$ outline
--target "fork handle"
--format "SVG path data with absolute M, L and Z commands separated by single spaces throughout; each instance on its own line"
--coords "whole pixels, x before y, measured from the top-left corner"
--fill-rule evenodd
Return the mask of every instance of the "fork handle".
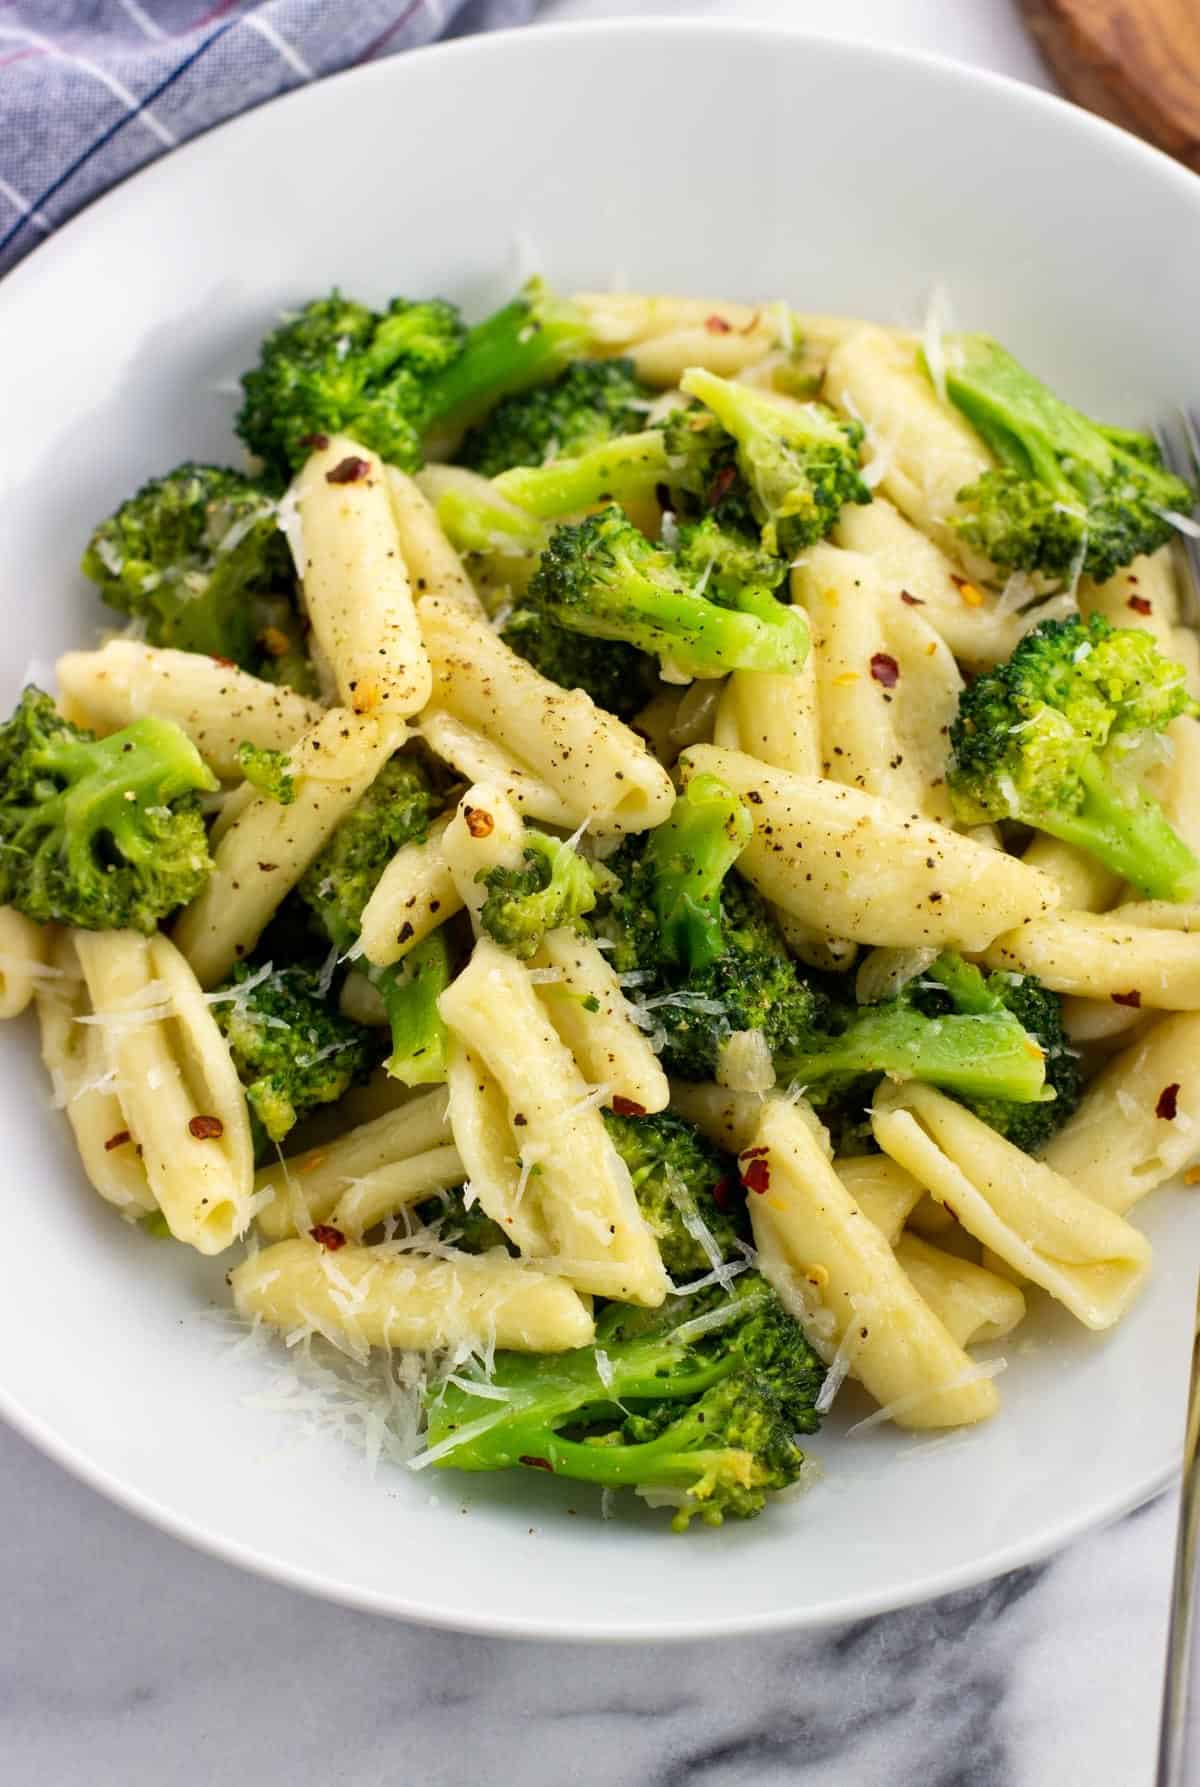
M 1019 0 L 1024 19 L 1064 92 L 1070 99 L 1141 136 L 1194 169 L 1200 172 L 1200 10 L 1194 0 Z

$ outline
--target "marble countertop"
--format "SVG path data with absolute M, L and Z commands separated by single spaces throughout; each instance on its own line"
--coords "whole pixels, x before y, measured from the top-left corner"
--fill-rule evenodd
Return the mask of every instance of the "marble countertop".
M 1151 1787 L 1174 1527 L 1171 1495 L 1041 1565 L 919 1608 L 814 1634 L 669 1647 L 542 1645 L 429 1633 L 318 1603 L 193 1552 L 100 1499 L 6 1429 L 0 1429 L 0 1529 L 4 1534 L 0 1629 L 0 1779 L 14 1787 L 192 1787 L 251 1778 L 265 1787 L 320 1780 L 334 1787 L 370 1787 L 399 1780 L 421 1787 L 519 1781 L 525 1787 L 929 1787 Z M 727 13 L 784 20 L 832 34 L 927 47 L 1048 85 L 1007 0 L 548 0 L 542 18 L 571 19 L 614 13 Z

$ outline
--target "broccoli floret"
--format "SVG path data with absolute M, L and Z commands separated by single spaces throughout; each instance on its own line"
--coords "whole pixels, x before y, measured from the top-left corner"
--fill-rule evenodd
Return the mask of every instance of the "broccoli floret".
M 1027 1153 L 1037 1153 L 1072 1115 L 1082 1095 L 1083 1084 L 1078 1055 L 1070 1046 L 1063 1027 L 1060 998 L 1032 976 L 999 971 L 988 975 L 953 953 L 944 953 L 925 971 L 924 984 L 911 989 L 914 1001 L 927 1015 L 939 1017 L 950 1011 L 965 1013 L 1011 1012 L 1025 1032 L 1041 1050 L 1045 1061 L 1046 1093 L 1041 1100 L 1017 1103 L 999 1098 L 962 1098 L 975 1114 Z
M 580 689 L 604 710 L 625 721 L 631 719 L 649 701 L 659 685 L 657 659 L 624 642 L 592 638 L 559 625 L 542 607 L 519 602 L 504 622 L 500 632 L 506 643 L 544 677 L 566 689 Z
M 95 530 L 82 559 L 82 572 L 97 584 L 103 600 L 118 611 L 141 620 L 150 644 L 210 654 L 255 671 L 282 655 L 259 642 L 264 635 L 274 643 L 270 630 L 281 593 L 292 590 L 294 577 L 286 541 L 277 526 L 275 504 L 262 488 L 234 471 L 207 465 L 185 464 L 163 477 L 148 482 Z
M 370 1070 L 375 1055 L 370 1032 L 331 1010 L 315 973 L 298 965 L 265 972 L 243 963 L 234 968 L 232 980 L 213 1002 L 214 1016 L 228 1044 L 251 1111 L 272 1143 L 280 1143 L 300 1119 L 318 1105 L 334 1102 Z
M 750 508 L 760 528 L 762 543 L 768 552 L 790 558 L 831 531 L 844 504 L 869 502 L 872 496 L 859 471 L 858 452 L 864 433 L 860 423 L 844 421 L 822 403 L 799 403 L 764 390 L 726 380 L 701 368 L 692 368 L 681 379 L 681 390 L 700 400 L 735 441 L 736 462 L 748 488 Z
M 258 366 L 243 376 L 244 402 L 236 422 L 238 434 L 281 485 L 308 455 L 316 437 L 345 431 L 403 470 L 416 470 L 423 462 L 425 436 L 437 423 L 470 421 L 496 399 L 552 377 L 588 345 L 590 330 L 583 313 L 533 280 L 517 298 L 474 328 L 466 330 L 455 307 L 440 299 L 415 302 L 397 298 L 381 314 L 336 293 L 310 303 L 263 342 Z
M 946 393 L 1000 463 L 958 494 L 959 512 L 951 520 L 964 539 L 1000 566 L 1068 578 L 1084 571 L 1101 582 L 1139 555 L 1152 552 L 1170 540 L 1172 528 L 1163 511 L 1190 512 L 1196 499 L 1188 484 L 1167 470 L 1153 441 L 1144 434 L 1096 423 L 1057 397 L 995 341 L 984 335 L 958 335 L 947 339 Z
M 555 528 L 521 606 L 542 610 L 556 624 L 593 638 L 619 640 L 657 656 L 678 675 L 713 678 L 735 668 L 790 672 L 801 668 L 808 651 L 808 629 L 802 610 L 778 602 L 762 582 L 738 583 L 731 577 L 713 578 L 706 568 L 697 573 L 665 548 L 649 542 L 613 504 L 579 522 Z
M 392 757 L 301 879 L 298 891 L 334 947 L 343 954 L 358 940 L 363 910 L 389 861 L 401 845 L 425 839 L 431 818 L 444 806 L 447 790 L 420 756 L 405 750 Z M 384 968 L 360 959 L 358 965 L 382 997 L 392 1031 L 392 1052 L 386 1064 L 390 1074 L 410 1085 L 441 1082 L 445 1077 L 445 1030 L 437 1013 L 436 999 L 449 980 L 449 954 L 440 929 L 414 948 L 402 962 Z
M 29 685 L 10 719 L 0 729 L 0 903 L 11 905 L 38 922 L 56 921 L 92 930 L 128 928 L 151 933 L 169 913 L 197 896 L 212 868 L 197 795 L 215 790 L 218 783 L 186 735 L 172 722 L 147 716 L 102 740 L 62 719 L 49 696 Z
M 667 962 L 690 973 L 701 972 L 716 962 L 726 949 L 721 891 L 729 871 L 753 835 L 753 823 L 744 801 L 715 776 L 702 773 L 691 778 L 666 821 L 651 832 L 641 856 L 640 871 L 657 924 L 657 936 Z
M 628 840 L 607 864 L 619 887 L 607 896 L 601 923 L 617 944 L 614 961 L 620 971 L 637 970 L 650 979 L 639 991 L 654 996 L 653 1015 L 665 1033 L 662 1062 L 678 1079 L 701 1080 L 715 1078 L 722 1049 L 734 1033 L 752 1029 L 762 1033 L 780 1081 L 797 1081 L 814 1105 L 853 1101 L 884 1073 L 922 1080 L 973 1096 L 1033 1101 L 1042 1095 L 1045 1071 L 1041 1053 L 1008 1010 L 928 1018 L 903 998 L 859 1009 L 802 971 L 790 955 L 766 904 L 730 866 L 741 845 L 718 824 L 722 801 L 737 799 L 714 778 L 705 777 L 705 801 L 692 808 L 685 790 L 664 827 Z M 663 916 L 684 905 L 692 889 L 703 889 L 683 934 L 682 952 Z M 687 966 L 693 947 L 701 967 Z
M 744 1199 L 739 1178 L 725 1158 L 682 1119 L 667 1112 L 631 1118 L 606 1112 L 604 1118 L 608 1132 L 630 1172 L 641 1215 L 655 1238 L 666 1271 L 678 1282 L 739 1258 L 739 1242 L 749 1238 Z
M 799 1328 L 758 1273 L 746 1272 L 731 1291 L 669 1301 L 654 1313 L 612 1304 L 598 1322 L 596 1346 L 556 1355 L 497 1354 L 486 1400 L 459 1384 L 445 1384 L 427 1399 L 429 1445 L 444 1444 L 465 1428 L 469 1433 L 435 1460 L 438 1468 L 484 1471 L 523 1466 L 605 1486 L 679 1495 L 673 1526 L 683 1531 L 694 1516 L 711 1525 L 760 1513 L 769 1494 L 797 1480 L 804 1460 L 793 1435 L 817 1430 L 816 1402 L 825 1373 Z M 496 1387 L 512 1392 L 507 1404 L 495 1401 Z M 482 1433 L 476 1425 L 484 1414 L 496 1416 Z M 723 1311 L 726 1321 L 709 1326 Z
M 463 1187 L 458 1187 L 417 1206 L 416 1214 L 423 1224 L 436 1227 L 439 1240 L 463 1252 L 478 1254 L 500 1247 L 511 1255 L 515 1253 L 502 1227 L 485 1213 L 477 1199 L 467 1206 Z
M 551 459 L 576 455 L 618 436 L 636 431 L 651 394 L 636 377 L 632 362 L 625 358 L 599 361 L 576 360 L 552 383 L 501 400 L 485 421 L 469 431 L 455 457 L 458 462 L 490 478 L 517 466 L 538 466 Z
M 1087 850 L 1152 898 L 1179 900 L 1194 896 L 1200 864 L 1156 803 L 1122 776 L 1130 753 L 1145 737 L 1163 730 L 1178 714 L 1196 714 L 1200 707 L 1186 692 L 1184 667 L 1162 656 L 1151 634 L 1139 629 L 1115 629 L 1095 614 L 1087 620 L 1047 621 L 1026 635 L 1008 661 L 978 676 L 963 692 L 950 734 L 953 757 L 947 780 L 957 814 L 968 824 L 1012 818 Z
M 288 753 L 265 747 L 259 747 L 246 740 L 238 746 L 236 754 L 238 764 L 247 782 L 282 805 L 290 805 L 296 798 L 295 776 Z
M 483 928 L 496 942 L 522 960 L 535 954 L 548 931 L 573 923 L 592 910 L 596 902 L 596 876 L 590 864 L 569 844 L 534 828 L 526 828 L 522 867 L 515 869 L 498 866 L 480 872 L 477 878 L 488 890 L 479 916 Z

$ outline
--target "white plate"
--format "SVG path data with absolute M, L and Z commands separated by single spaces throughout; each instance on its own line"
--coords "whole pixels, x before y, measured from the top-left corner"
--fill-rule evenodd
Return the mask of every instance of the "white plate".
M 0 289 L 5 699 L 28 665 L 86 637 L 98 618 L 74 568 L 88 526 L 143 478 L 184 458 L 234 455 L 226 386 L 280 310 L 335 283 L 366 298 L 443 291 L 478 309 L 505 296 L 536 254 L 556 283 L 792 299 L 798 306 L 916 321 L 933 280 L 945 282 L 960 318 L 994 331 L 1077 400 L 1109 417 L 1141 422 L 1189 393 L 1200 304 L 1200 181 L 1128 137 L 1036 92 L 947 63 L 756 28 L 628 21 L 477 39 L 384 62 L 255 111 L 133 178 L 39 250 Z M 23 1023 L 0 1036 L 5 1110 L 0 1258 L 0 1408 L 20 1429 L 99 1489 L 182 1537 L 289 1583 L 360 1606 L 463 1629 L 527 1635 L 654 1638 L 769 1629 L 861 1615 L 958 1586 L 1025 1561 L 1151 1494 L 1175 1461 L 1200 1218 L 1193 1196 L 1159 1192 L 1144 1214 L 1157 1248 L 1154 1282 L 1119 1334 L 1100 1340 L 1043 1306 L 1011 1348 L 1000 1416 L 983 1430 L 932 1442 L 881 1429 L 843 1441 L 851 1396 L 814 1446 L 824 1481 L 758 1521 L 676 1539 L 648 1514 L 601 1524 L 593 1495 L 526 1473 L 495 1479 L 367 1471 L 336 1438 L 297 1443 L 286 1420 L 248 1405 L 263 1367 L 230 1359 L 206 1308 L 221 1297 L 220 1269 L 123 1226 L 84 1187 Z

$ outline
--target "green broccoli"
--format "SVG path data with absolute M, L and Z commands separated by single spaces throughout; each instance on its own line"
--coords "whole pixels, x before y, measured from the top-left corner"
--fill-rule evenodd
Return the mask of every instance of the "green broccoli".
M 559 625 L 540 605 L 518 601 L 501 626 L 501 635 L 507 644 L 540 674 L 564 688 L 582 690 L 603 710 L 627 722 L 648 703 L 659 687 L 657 659 L 631 645 L 616 640 L 592 638 Z
M 513 1256 L 515 1252 L 501 1226 L 486 1214 L 476 1198 L 468 1207 L 462 1186 L 422 1202 L 414 1212 L 424 1225 L 436 1228 L 439 1241 L 460 1251 L 475 1254 L 484 1253 L 500 1247 Z
M 787 672 L 799 670 L 808 652 L 808 629 L 802 610 L 776 601 L 772 585 L 757 578 L 741 583 L 725 572 L 714 577 L 710 565 L 701 570 L 647 540 L 613 504 L 577 523 L 555 528 L 520 606 L 542 610 L 554 623 L 592 638 L 619 640 L 655 655 L 678 676 L 715 677 L 737 668 Z
M 667 820 L 650 833 L 640 859 L 662 951 L 667 962 L 694 975 L 712 966 L 726 950 L 720 892 L 728 872 L 753 835 L 753 823 L 745 803 L 714 775 L 700 774 L 690 779 Z
M 884 1073 L 919 1079 L 973 1096 L 1036 1101 L 1042 1094 L 1045 1070 L 1040 1050 L 1008 1010 L 929 1019 L 902 997 L 874 1007 L 856 1008 L 794 963 L 764 900 L 730 868 L 737 842 L 719 823 L 723 803 L 737 798 L 713 778 L 705 776 L 704 801 L 692 806 L 685 791 L 663 828 L 627 840 L 606 865 L 619 884 L 606 898 L 599 924 L 615 943 L 615 967 L 644 977 L 637 991 L 664 1034 L 663 1063 L 677 1078 L 700 1081 L 715 1077 L 722 1048 L 736 1031 L 760 1031 L 782 1081 L 798 1081 L 816 1106 L 855 1095 Z M 684 932 L 683 962 L 662 915 L 686 910 L 691 897 L 702 918 Z M 666 849 L 655 842 L 663 830 L 672 840 Z M 688 967 L 692 948 L 701 967 Z
M 501 400 L 483 422 L 470 429 L 455 456 L 457 462 L 490 478 L 517 466 L 539 466 L 548 460 L 577 455 L 636 428 L 652 394 L 637 380 L 632 363 L 627 358 L 595 361 L 575 360 L 553 382 Z
M 1012 818 L 1087 850 L 1150 897 L 1176 901 L 1195 896 L 1200 864 L 1154 801 L 1128 782 L 1128 755 L 1145 737 L 1162 731 L 1177 715 L 1200 713 L 1200 705 L 1187 694 L 1184 667 L 1162 656 L 1151 634 L 1139 629 L 1115 629 L 1095 614 L 1087 620 L 1047 621 L 1026 635 L 1008 661 L 978 676 L 963 692 L 950 734 L 953 757 L 947 780 L 956 812 L 968 824 Z
M 578 514 L 600 503 L 636 504 L 653 497 L 657 489 L 673 476 L 663 432 L 659 428 L 613 437 L 569 457 L 558 458 L 533 467 L 517 467 L 493 479 L 495 493 L 530 516 L 545 521 Z
M 343 955 L 358 941 L 363 910 L 391 857 L 403 844 L 423 840 L 431 819 L 445 803 L 446 786 L 417 754 L 405 750 L 392 757 L 301 879 L 298 891 L 336 950 Z M 435 1001 L 449 980 L 449 954 L 440 929 L 414 948 L 403 961 L 385 968 L 360 960 L 357 964 L 381 995 L 392 1031 L 392 1052 L 386 1064 L 390 1074 L 410 1085 L 439 1082 L 445 1078 L 445 1032 Z
M 226 1039 L 252 1114 L 271 1143 L 279 1144 L 302 1117 L 319 1105 L 334 1102 L 370 1070 L 375 1056 L 371 1033 L 331 1009 L 317 973 L 298 965 L 275 970 L 242 963 L 236 965 L 231 982 L 213 996 L 213 1014 Z
M 947 397 L 965 417 L 1000 463 L 958 494 L 959 511 L 951 520 L 963 539 L 999 566 L 1073 579 L 1081 570 L 1101 582 L 1139 555 L 1152 552 L 1172 538 L 1167 511 L 1190 512 L 1197 498 L 1187 483 L 1167 470 L 1153 441 L 1144 434 L 1096 423 L 1058 398 L 989 336 L 960 334 L 947 339 L 945 386 Z
M 678 1282 L 697 1274 L 703 1275 L 739 1258 L 739 1243 L 749 1238 L 741 1181 L 730 1163 L 685 1121 L 667 1112 L 636 1117 L 604 1113 L 606 1129 L 630 1172 L 641 1215 L 653 1234 L 667 1272 Z
M 681 379 L 681 390 L 700 400 L 735 441 L 736 462 L 748 488 L 750 508 L 760 528 L 762 543 L 768 552 L 790 558 L 831 531 L 845 503 L 868 503 L 872 496 L 860 473 L 858 455 L 864 432 L 860 423 L 844 421 L 825 405 L 813 402 L 799 403 L 764 390 L 727 380 L 700 368 L 692 368 Z
M 465 328 L 455 307 L 440 299 L 415 302 L 397 298 L 381 314 L 338 294 L 311 302 L 264 340 L 258 365 L 243 376 L 244 401 L 235 425 L 244 442 L 264 463 L 268 475 L 281 485 L 303 462 L 318 437 L 345 431 L 403 470 L 415 470 L 423 463 L 425 435 L 438 424 L 469 422 L 498 398 L 553 377 L 589 344 L 590 329 L 584 314 L 535 279 L 511 302 L 472 329 Z
M 236 753 L 238 765 L 247 782 L 282 805 L 291 805 L 297 796 L 295 778 L 288 753 L 254 745 L 249 741 L 243 741 L 238 747 Z
M 147 716 L 102 740 L 62 719 L 49 696 L 29 685 L 10 719 L 0 727 L 0 900 L 39 922 L 55 921 L 92 930 L 131 928 L 151 933 L 168 914 L 197 895 L 212 869 L 198 796 L 219 784 L 185 734 L 172 722 Z
M 262 488 L 236 472 L 211 465 L 185 464 L 163 477 L 150 480 L 94 530 L 82 560 L 82 572 L 97 585 L 102 599 L 120 612 L 143 621 L 148 643 L 218 656 L 249 670 L 265 669 L 283 655 L 273 647 L 278 637 L 289 652 L 299 650 L 278 622 L 290 609 L 285 595 L 294 587 L 294 576 L 286 540 L 277 527 L 275 504 Z
M 1066 1122 L 1078 1105 L 1083 1087 L 1078 1054 L 1070 1046 L 1064 1030 L 1060 998 L 1034 977 L 1001 971 L 987 975 L 948 951 L 931 964 L 920 981 L 908 989 L 919 1010 L 938 1019 L 952 1012 L 969 1013 L 1011 1012 L 1034 1043 L 1041 1049 L 1045 1062 L 1046 1088 L 1054 1097 L 1019 1103 L 992 1097 L 962 1099 L 981 1119 L 1027 1153 L 1037 1153 Z
M 494 940 L 522 960 L 535 954 L 548 931 L 571 924 L 593 909 L 596 901 L 596 876 L 590 864 L 570 844 L 529 826 L 525 833 L 522 867 L 514 869 L 498 866 L 480 872 L 477 878 L 488 890 L 479 916 L 483 928 Z
M 429 1446 L 447 1445 L 436 1468 L 486 1471 L 524 1466 L 607 1487 L 627 1486 L 676 1506 L 672 1525 L 681 1532 L 697 1516 L 707 1525 L 760 1513 L 770 1493 L 798 1480 L 804 1458 L 793 1436 L 818 1430 L 816 1405 L 825 1372 L 796 1324 L 758 1273 L 746 1272 L 732 1286 L 688 1299 L 671 1298 L 656 1312 L 612 1304 L 599 1319 L 595 1346 L 555 1355 L 496 1354 L 495 1371 L 478 1396 L 460 1383 L 443 1385 L 427 1397 Z M 511 1393 L 504 1404 L 494 1400 L 497 1387 Z

